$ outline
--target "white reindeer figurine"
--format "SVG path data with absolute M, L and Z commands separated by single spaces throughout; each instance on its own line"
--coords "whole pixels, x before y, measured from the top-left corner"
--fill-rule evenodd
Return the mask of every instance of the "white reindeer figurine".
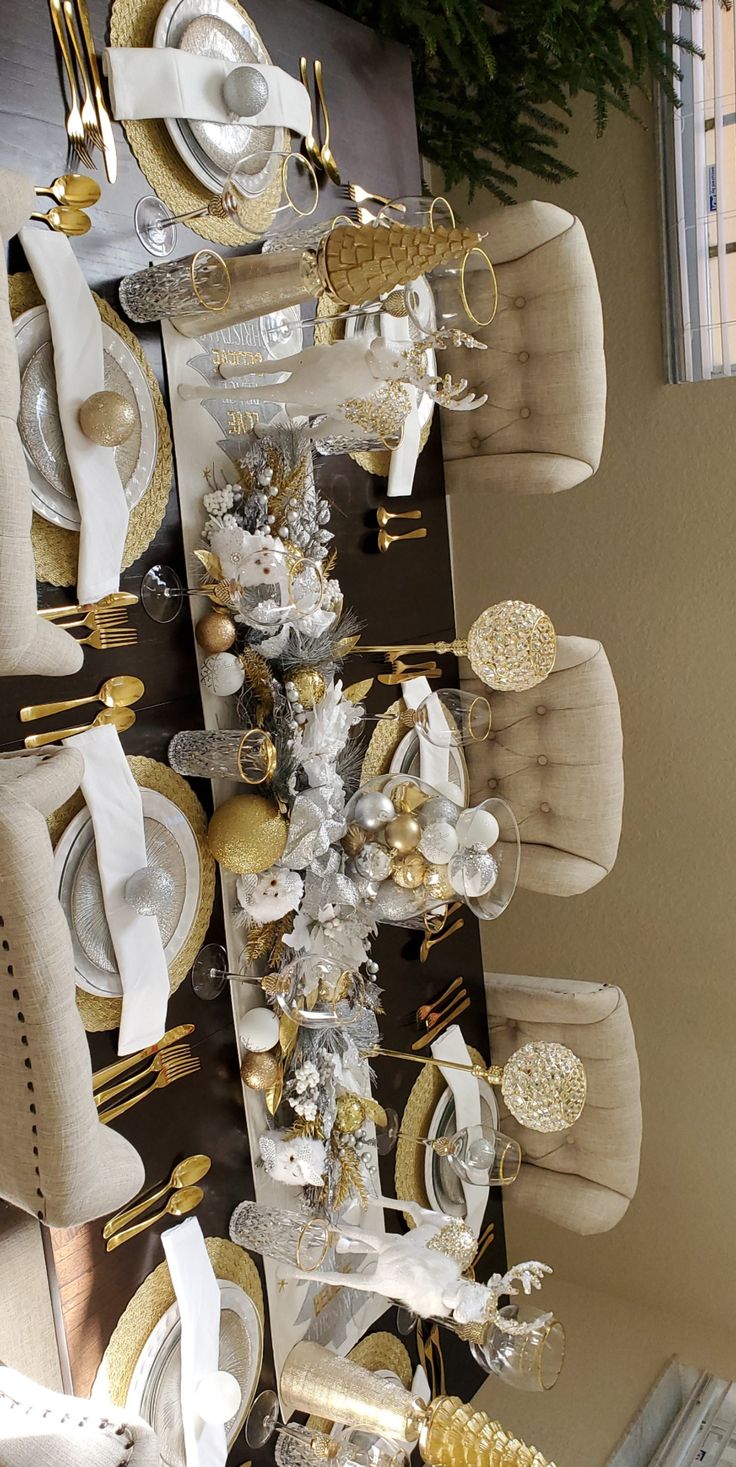
M 486 349 L 483 343 L 459 330 L 442 330 L 401 351 L 378 337 L 367 344 L 358 337 L 323 345 L 316 344 L 296 354 L 276 360 L 263 361 L 246 368 L 221 365 L 220 374 L 227 379 L 222 385 L 179 386 L 179 395 L 186 401 L 200 401 L 222 398 L 283 405 L 291 418 L 328 414 L 329 423 L 320 425 L 320 437 L 344 432 L 346 423 L 358 424 L 363 432 L 372 425 L 380 438 L 386 439 L 387 433 L 400 442 L 402 425 L 412 405 L 409 394 L 401 391 L 401 384 L 411 383 L 452 411 L 470 411 L 485 404 L 487 396 L 476 398 L 463 378 L 456 385 L 450 377 L 440 378 L 427 373 L 426 349 L 442 349 L 452 345 L 463 345 L 477 349 Z M 271 376 L 287 372 L 287 381 L 249 385 L 237 381 L 244 376 Z
M 478 1240 L 463 1222 L 411 1203 L 379 1196 L 375 1200 L 385 1208 L 410 1214 L 416 1226 L 405 1234 L 373 1233 L 358 1226 L 306 1218 L 300 1214 L 247 1201 L 239 1205 L 231 1218 L 230 1236 L 237 1244 L 283 1263 L 292 1277 L 328 1285 L 378 1293 L 420 1316 L 451 1320 L 459 1324 L 483 1323 L 511 1334 L 523 1334 L 548 1322 L 552 1315 L 542 1315 L 527 1324 L 498 1313 L 501 1296 L 516 1296 L 519 1284 L 526 1295 L 541 1287 L 544 1276 L 552 1271 L 547 1265 L 535 1261 L 515 1265 L 503 1275 L 494 1274 L 488 1283 L 474 1283 L 463 1276 L 474 1259 Z M 337 1255 L 368 1254 L 365 1267 L 348 1273 L 317 1267 L 304 1267 L 307 1251 L 316 1244 L 323 1244 L 322 1261 L 331 1245 Z

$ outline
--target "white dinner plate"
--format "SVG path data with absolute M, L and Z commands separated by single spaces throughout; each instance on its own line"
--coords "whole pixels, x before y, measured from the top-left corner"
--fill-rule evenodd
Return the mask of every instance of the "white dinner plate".
M 172 1467 L 185 1467 L 185 1455 L 180 1403 L 180 1383 L 181 1379 L 179 1306 L 175 1301 L 153 1328 L 134 1367 L 125 1403 L 126 1410 L 141 1417 L 156 1431 L 162 1460 Z M 237 1413 L 225 1426 L 228 1450 L 232 1447 L 241 1429 L 254 1395 L 260 1374 L 263 1350 L 263 1334 L 260 1316 L 252 1299 L 238 1285 L 226 1280 L 218 1280 L 221 1296 L 220 1348 L 219 1369 L 234 1374 L 241 1388 L 241 1401 Z
M 135 467 L 123 487 L 129 511 L 137 505 L 150 484 L 156 461 L 158 432 L 154 404 L 145 374 L 135 355 L 115 330 L 102 321 L 102 340 L 104 353 L 123 374 L 128 383 L 135 402 L 140 422 L 140 446 Z M 24 446 L 24 452 L 29 471 L 33 508 L 42 518 L 77 533 L 82 521 L 76 501 L 47 481 Z M 52 337 L 46 305 L 38 305 L 19 315 L 13 324 L 21 378 L 38 349 Z
M 467 1213 L 464 1191 L 460 1179 L 452 1169 L 447 1160 L 436 1155 L 429 1147 L 425 1150 L 425 1184 L 431 1207 L 450 1216 L 465 1218 Z M 454 1134 L 456 1129 L 454 1097 L 449 1085 L 439 1100 L 428 1129 L 428 1139 Z M 498 1106 L 493 1089 L 486 1080 L 480 1079 L 479 1084 L 481 1114 L 481 1123 L 492 1129 L 498 1129 Z
M 54 862 L 59 900 L 70 928 L 75 962 L 75 980 L 78 987 L 99 997 L 121 997 L 122 989 L 119 974 L 107 951 L 100 951 L 100 931 L 106 927 L 101 895 L 95 897 L 99 910 L 96 921 L 89 909 L 89 901 L 80 904 L 77 882 L 83 862 L 89 859 L 88 852 L 94 838 L 90 813 L 86 805 L 69 823 L 54 851 Z M 176 910 L 171 933 L 163 948 L 169 968 L 189 936 L 200 899 L 201 865 L 197 840 L 186 817 L 175 803 L 156 791 L 142 788 L 141 792 L 148 849 L 157 826 L 170 834 L 177 846 L 174 866 Z M 109 940 L 101 945 L 110 952 Z M 80 911 L 86 915 L 83 923 L 80 919 Z
M 244 124 L 235 125 L 173 119 L 162 119 L 174 146 L 188 169 L 207 190 L 219 195 L 232 164 L 246 152 L 261 149 L 289 151 L 289 134 L 282 128 L 253 128 Z M 196 39 L 198 53 L 234 60 L 270 64 L 260 37 L 243 14 L 226 0 L 167 0 L 160 12 L 154 31 L 153 46 L 177 48 L 192 41 L 185 42 L 186 31 L 193 24 L 209 18 L 213 21 L 210 38 L 203 43 L 200 25 Z M 254 198 L 265 192 L 278 166 L 278 160 L 270 160 L 266 168 L 253 175 L 249 187 Z M 225 156 L 232 159 L 228 167 L 223 168 L 222 161 Z
M 449 763 L 447 789 L 442 792 L 462 807 L 467 807 L 469 795 L 469 775 L 462 747 L 452 746 L 447 751 Z M 389 772 L 408 774 L 421 780 L 420 753 L 420 734 L 414 729 L 410 729 L 396 748 L 389 767 Z

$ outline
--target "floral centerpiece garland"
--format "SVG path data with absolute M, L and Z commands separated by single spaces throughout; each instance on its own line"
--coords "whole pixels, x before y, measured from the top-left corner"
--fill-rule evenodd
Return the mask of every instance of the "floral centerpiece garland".
M 345 803 L 358 786 L 362 756 L 361 741 L 353 736 L 365 719 L 360 700 L 370 687 L 370 679 L 345 690 L 339 675 L 342 662 L 358 639 L 359 623 L 344 607 L 335 569 L 329 506 L 316 489 L 309 446 L 296 430 L 270 431 L 268 437 L 254 438 L 230 481 L 208 473 L 202 550 L 197 553 L 206 573 L 203 586 L 216 606 L 233 617 L 236 639 L 233 649 L 246 675 L 237 703 L 238 722 L 245 728 L 259 727 L 271 735 L 278 757 L 271 788 L 290 824 L 283 857 L 264 873 L 238 876 L 236 919 L 243 930 L 243 964 L 265 963 L 264 994 L 274 1002 L 280 968 L 299 953 L 319 954 L 343 965 L 361 1012 L 351 1027 L 325 1031 L 300 1028 L 287 1019 L 280 1021 L 284 1079 L 266 1099 L 273 1114 L 282 1103 L 291 1111 L 287 1138 L 319 1143 L 324 1179 L 305 1186 L 306 1200 L 321 1210 L 338 1209 L 355 1193 L 365 1201 L 375 1157 L 365 1127 L 368 1120 L 382 1119 L 381 1107 L 366 1097 L 357 1106 L 351 1101 L 366 1075 L 359 1056 L 377 1042 L 380 992 L 369 947 L 376 928 L 362 904 L 361 883 L 345 875 L 346 856 L 339 841 L 346 831 Z M 253 577 L 245 571 L 263 551 L 306 557 L 320 565 L 324 585 L 319 608 L 300 617 L 287 612 L 276 628 L 256 628 L 245 619 L 244 596 L 252 593 Z M 344 1123 L 353 1105 L 352 1124 Z

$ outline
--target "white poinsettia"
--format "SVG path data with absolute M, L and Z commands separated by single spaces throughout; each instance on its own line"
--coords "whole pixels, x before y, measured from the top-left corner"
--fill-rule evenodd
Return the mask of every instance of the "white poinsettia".
M 288 573 L 283 553 L 283 544 L 264 532 L 250 533 L 237 525 L 232 516 L 225 515 L 222 527 L 214 529 L 210 535 L 210 548 L 219 558 L 224 578 L 237 581 L 242 585 L 274 584 L 277 579 L 285 585 L 288 581 Z
M 300 761 L 311 787 L 333 786 L 336 778 L 335 761 L 345 746 L 351 727 L 362 719 L 364 712 L 342 696 L 342 683 L 338 681 L 327 687 L 323 697 L 308 714 L 301 731 Z
M 273 866 L 256 878 L 251 876 L 239 877 L 236 883 L 236 894 L 240 906 L 250 920 L 260 923 L 275 922 L 298 908 L 303 895 L 303 881 L 297 872 L 280 866 Z

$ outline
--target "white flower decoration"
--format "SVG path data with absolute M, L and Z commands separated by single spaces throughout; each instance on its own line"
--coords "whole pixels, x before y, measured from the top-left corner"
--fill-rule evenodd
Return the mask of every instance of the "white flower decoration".
M 254 884 L 252 877 L 239 877 L 236 883 L 236 891 L 238 902 L 249 918 L 255 922 L 264 923 L 278 920 L 299 907 L 304 889 L 302 878 L 297 872 L 278 866 L 273 866 L 259 876 Z

